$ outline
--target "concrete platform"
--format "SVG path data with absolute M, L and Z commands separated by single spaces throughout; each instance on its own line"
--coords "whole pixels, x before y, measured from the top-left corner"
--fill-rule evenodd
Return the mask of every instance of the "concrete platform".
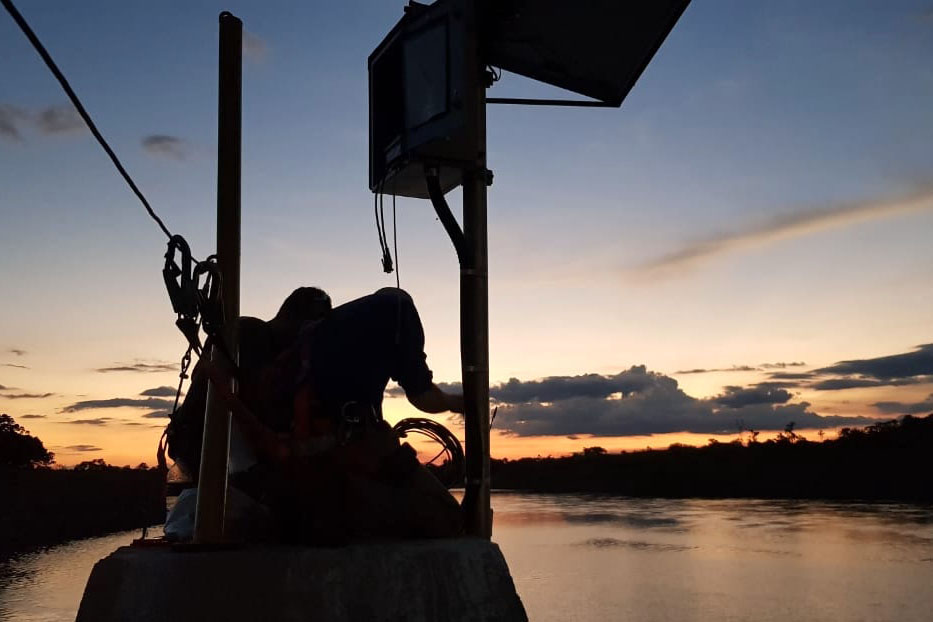
M 87 583 L 76 622 L 159 621 L 190 622 L 279 620 L 286 621 L 354 622 L 389 621 L 524 621 L 528 620 L 498 545 L 478 538 L 352 545 L 338 548 L 277 547 L 255 547 L 223 551 L 179 551 L 168 548 L 122 547 L 96 564 Z

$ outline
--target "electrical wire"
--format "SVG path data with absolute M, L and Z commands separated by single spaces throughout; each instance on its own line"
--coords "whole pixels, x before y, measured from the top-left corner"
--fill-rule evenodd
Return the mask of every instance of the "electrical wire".
M 62 87 L 95 138 L 110 158 L 115 167 L 138 198 L 150 216 L 169 239 L 173 236 L 160 218 L 155 212 L 98 129 L 65 77 L 55 63 L 46 49 L 25 20 L 10 0 L 0 0 L 4 7 L 33 46 Z
M 407 418 L 396 423 L 393 429 L 399 436 L 404 438 L 410 433 L 416 433 L 424 436 L 441 445 L 441 451 L 425 464 L 433 464 L 440 456 L 447 454 L 447 459 L 435 473 L 447 487 L 455 487 L 462 486 L 465 480 L 465 458 L 461 443 L 453 433 L 440 423 L 427 418 Z
M 394 261 L 395 261 L 394 267 L 396 276 L 397 289 L 400 289 L 400 278 L 398 254 L 397 235 L 396 208 L 396 195 L 392 194 L 393 234 Z

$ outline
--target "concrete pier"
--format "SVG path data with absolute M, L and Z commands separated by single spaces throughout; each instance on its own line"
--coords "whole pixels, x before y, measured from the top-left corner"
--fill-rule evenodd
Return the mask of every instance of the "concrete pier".
M 336 548 L 284 547 L 253 547 L 221 551 L 185 551 L 159 547 L 122 547 L 97 563 L 89 577 L 76 622 L 185 622 L 269 620 L 330 622 L 427 621 L 528 621 L 505 561 L 497 545 L 479 538 L 350 545 Z

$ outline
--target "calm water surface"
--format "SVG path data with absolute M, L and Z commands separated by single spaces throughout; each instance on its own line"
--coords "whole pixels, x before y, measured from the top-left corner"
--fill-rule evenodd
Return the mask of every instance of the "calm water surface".
M 539 495 L 494 493 L 495 537 L 505 555 L 531 620 L 724 621 L 925 621 L 933 619 L 933 508 L 894 504 L 876 505 L 844 503 L 729 500 L 636 500 L 610 497 Z M 136 531 L 62 545 L 0 561 L 0 621 L 73 621 L 87 576 L 95 561 L 140 535 Z

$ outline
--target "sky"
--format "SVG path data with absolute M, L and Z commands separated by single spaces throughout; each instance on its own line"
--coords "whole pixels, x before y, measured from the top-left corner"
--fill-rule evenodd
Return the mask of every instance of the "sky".
M 732 438 L 745 428 L 770 436 L 791 421 L 809 437 L 881 418 L 933 412 L 933 347 L 930 332 L 933 196 L 933 3 L 925 1 L 732 2 L 708 0 L 689 7 L 619 110 L 488 106 L 488 164 L 496 176 L 489 193 L 490 380 L 496 413 L 492 457 L 561 455 L 596 444 L 614 450 Z M 338 305 L 396 281 L 382 272 L 367 180 L 368 136 L 367 56 L 402 14 L 403 2 L 349 0 L 337 3 L 232 2 L 60 3 L 21 0 L 18 4 L 135 180 L 170 229 L 185 236 L 199 258 L 213 252 L 216 197 L 217 14 L 228 9 L 244 21 L 242 313 L 269 320 L 287 294 L 298 285 L 322 286 Z M 62 90 L 7 15 L 0 17 L 0 282 L 0 408 L 42 439 L 62 465 L 99 457 L 116 464 L 152 463 L 185 350 L 160 276 L 166 242 L 71 108 Z M 458 272 L 455 254 L 428 201 L 397 200 L 397 234 L 400 284 L 413 295 L 425 326 L 427 359 L 439 383 L 459 381 Z M 507 73 L 488 93 L 498 97 L 565 96 L 556 90 Z M 390 385 L 385 411 L 391 421 L 416 413 Z M 447 197 L 459 215 L 459 189 Z M 460 422 L 441 418 L 462 434 Z

